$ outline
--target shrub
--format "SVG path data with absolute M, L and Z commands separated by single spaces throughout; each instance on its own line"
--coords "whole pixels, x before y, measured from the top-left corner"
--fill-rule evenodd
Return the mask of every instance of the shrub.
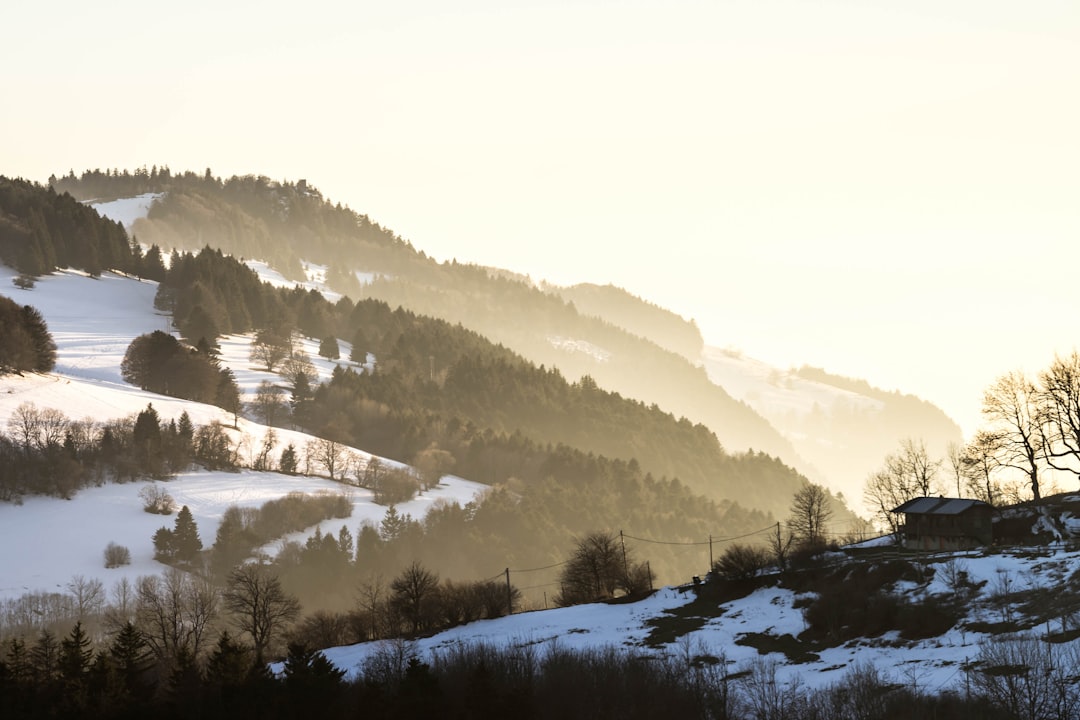
M 127 547 L 119 545 L 114 542 L 110 542 L 107 546 L 104 552 L 105 564 L 105 568 L 114 568 L 131 564 L 131 556 L 130 551 Z
M 154 514 L 170 515 L 175 508 L 175 501 L 164 488 L 156 484 L 151 484 L 144 487 L 139 491 L 138 495 L 143 501 L 143 511 Z
M 726 549 L 714 564 L 712 569 L 716 574 L 725 579 L 737 581 L 750 580 L 771 563 L 770 554 L 766 548 L 742 544 L 733 544 Z
M 419 480 L 408 470 L 397 468 L 392 468 L 382 472 L 373 488 L 375 502 L 382 505 L 392 505 L 409 501 L 416 495 L 420 488 Z

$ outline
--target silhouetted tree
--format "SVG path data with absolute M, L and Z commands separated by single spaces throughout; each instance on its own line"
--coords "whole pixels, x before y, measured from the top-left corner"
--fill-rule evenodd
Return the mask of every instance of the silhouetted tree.
M 265 652 L 276 635 L 299 616 L 300 608 L 299 601 L 284 591 L 278 578 L 266 566 L 247 564 L 236 568 L 230 572 L 224 602 L 238 628 L 251 637 L 254 648 L 256 664 L 262 664 Z

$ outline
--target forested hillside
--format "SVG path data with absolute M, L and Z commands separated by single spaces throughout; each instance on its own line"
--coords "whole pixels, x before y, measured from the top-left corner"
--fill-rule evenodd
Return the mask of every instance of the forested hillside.
M 293 389 L 293 420 L 307 429 L 406 462 L 433 445 L 453 454 L 458 473 L 492 485 L 513 478 L 538 482 L 552 473 L 544 469 L 553 447 L 566 446 L 595 456 L 633 460 L 644 472 L 660 477 L 678 478 L 699 494 L 784 516 L 791 496 L 805 480 L 795 471 L 761 452 L 728 454 L 710 429 L 601 388 L 588 376 L 573 384 L 557 370 L 535 365 L 472 330 L 372 300 L 329 302 L 316 292 L 276 289 L 260 282 L 253 271 L 222 252 L 205 249 L 196 255 L 178 254 L 158 291 L 158 305 L 172 309 L 177 324 L 192 343 L 221 331 L 233 333 L 272 327 L 280 337 L 294 328 L 310 338 L 339 337 L 351 340 L 355 359 L 364 360 L 369 352 L 377 358 L 375 374 L 341 371 L 308 396 Z
M 277 361 L 259 351 L 250 362 L 281 367 L 282 383 L 255 400 L 246 411 L 267 423 L 302 428 L 329 440 L 442 473 L 449 471 L 490 485 L 495 489 L 472 510 L 447 512 L 366 550 L 384 573 L 395 573 L 401 563 L 415 557 L 455 572 L 475 575 L 506 564 L 540 566 L 559 561 L 573 537 L 599 529 L 625 529 L 636 536 L 677 543 L 703 543 L 708 537 L 751 533 L 787 516 L 792 497 L 807 479 L 771 455 L 727 452 L 710 428 L 603 389 L 588 375 L 573 383 L 557 369 L 539 366 L 470 329 L 370 299 L 354 302 L 346 296 L 332 303 L 316 292 L 272 287 L 241 261 L 215 249 L 174 253 L 165 269 L 155 245 L 147 254 L 131 251 L 130 267 L 160 275 L 155 306 L 168 312 L 192 347 L 189 358 L 200 370 L 160 382 L 139 369 L 165 367 L 165 362 L 145 361 L 143 348 L 157 348 L 168 335 L 158 332 L 135 339 L 125 360 L 124 377 L 148 389 L 232 406 L 236 394 L 220 394 L 228 374 L 214 369 L 214 345 L 220 334 L 258 331 L 257 348 L 286 344 Z M 322 340 L 323 347 L 337 349 L 337 338 L 349 339 L 357 359 L 375 358 L 373 373 L 339 369 L 325 384 L 314 384 L 287 340 L 295 333 Z M 657 580 L 676 579 L 700 571 L 702 558 L 677 552 L 678 547 L 658 544 L 648 552 Z M 362 479 L 344 468 L 328 470 L 333 477 L 350 482 L 372 482 L 370 469 Z M 846 531 L 852 516 L 837 503 L 834 527 Z M 89 214 L 84 223 L 114 225 Z M 53 197 L 51 190 L 30 187 L 30 191 Z M 196 380 L 190 389 L 182 390 L 181 380 Z M 349 590 L 331 583 L 336 594 Z
M 557 368 L 572 382 L 588 374 L 602 387 L 704 424 L 717 433 L 723 445 L 737 451 L 751 448 L 777 455 L 799 468 L 799 459 L 789 443 L 758 414 L 709 381 L 704 371 L 682 356 L 634 333 L 646 329 L 635 325 L 629 331 L 591 315 L 602 308 L 589 300 L 591 311 L 580 312 L 571 302 L 520 280 L 473 265 L 436 262 L 366 216 L 330 202 L 305 182 L 276 182 L 263 177 L 235 177 L 222 181 L 208 172 L 201 175 L 154 169 L 133 174 L 95 171 L 51 179 L 54 187 L 83 199 L 113 197 L 141 192 L 165 193 L 151 208 L 148 218 L 135 222 L 134 233 L 141 243 L 192 250 L 208 245 L 235 256 L 267 260 L 288 276 L 299 277 L 301 259 L 329 266 L 328 282 L 336 290 L 356 299 L 371 298 L 465 326 L 541 365 Z M 680 338 L 676 343 L 682 353 L 694 339 Z M 361 284 L 357 272 L 375 279 Z
M 582 314 L 601 318 L 631 333 L 651 340 L 663 348 L 676 353 L 693 362 L 699 361 L 705 343 L 694 320 L 687 320 L 673 312 L 637 297 L 623 289 L 610 284 L 602 286 L 590 283 L 582 283 L 567 287 L 544 284 L 546 290 L 572 303 Z

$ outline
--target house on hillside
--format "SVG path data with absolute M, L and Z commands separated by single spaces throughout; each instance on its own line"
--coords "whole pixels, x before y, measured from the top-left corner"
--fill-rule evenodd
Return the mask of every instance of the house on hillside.
M 905 514 L 904 522 L 900 527 L 900 535 L 904 546 L 911 549 L 926 550 L 953 550 L 970 549 L 992 544 L 992 506 L 979 500 L 941 497 L 919 497 L 908 501 L 893 509 L 892 513 Z

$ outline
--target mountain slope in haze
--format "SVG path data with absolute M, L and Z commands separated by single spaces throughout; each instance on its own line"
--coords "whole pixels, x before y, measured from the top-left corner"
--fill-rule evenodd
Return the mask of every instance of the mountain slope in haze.
M 865 381 L 836 376 L 816 368 L 806 367 L 784 371 L 748 357 L 740 352 L 709 347 L 703 354 L 706 369 L 712 379 L 726 388 L 736 397 L 752 406 L 787 437 L 800 454 L 817 468 L 829 487 L 844 494 L 853 507 L 860 507 L 864 484 L 870 474 L 880 468 L 886 455 L 896 451 L 901 441 L 907 438 L 923 439 L 932 456 L 943 459 L 950 443 L 962 444 L 961 429 L 939 408 L 914 396 L 877 389 Z
M 302 246 L 315 254 L 300 259 L 330 262 L 326 280 L 353 297 L 371 297 L 469 327 L 544 366 L 558 368 L 571 382 L 589 376 L 601 386 L 709 426 L 729 450 L 754 448 L 780 457 L 815 481 L 839 491 L 858 505 L 866 477 L 907 437 L 922 438 L 936 455 L 960 439 L 958 427 L 932 405 L 907 396 L 838 386 L 839 380 L 758 367 L 704 347 L 697 325 L 615 287 L 583 284 L 568 288 L 534 283 L 527 277 L 492 268 L 432 261 L 367 218 L 327 204 L 316 190 L 306 184 L 275 183 L 264 178 L 234 178 L 224 182 L 204 176 L 144 176 L 142 187 L 171 190 L 131 225 L 144 243 L 149 239 L 196 249 L 200 240 L 234 248 L 233 252 L 255 258 L 263 250 L 296 270 L 303 262 L 280 259 Z M 82 179 L 65 178 L 59 186 L 100 193 L 137 186 L 131 178 L 85 174 Z M 370 272 L 358 279 L 357 267 Z
M 709 426 L 732 451 L 753 449 L 780 456 L 798 469 L 809 469 L 786 440 L 758 414 L 710 381 L 702 369 L 680 355 L 599 318 L 580 313 L 573 304 L 522 281 L 472 265 L 435 262 L 393 233 L 362 215 L 328 202 L 307 183 L 278 183 L 262 177 L 218 179 L 206 174 L 158 172 L 114 175 L 97 171 L 52 180 L 55 188 L 85 199 L 153 192 L 164 193 L 131 228 L 141 243 L 195 251 L 208 244 L 234 256 L 264 259 L 290 279 L 301 279 L 301 260 L 328 266 L 327 282 L 333 289 L 354 299 L 373 298 L 426 315 L 460 323 L 546 367 L 556 367 L 572 382 L 588 375 L 602 387 Z M 373 280 L 361 284 L 356 273 L 369 273 Z M 581 347 L 596 348 L 597 352 L 580 352 Z
M 585 283 L 565 287 L 544 283 L 541 288 L 570 302 L 584 315 L 597 317 L 640 337 L 647 338 L 666 350 L 676 353 L 692 362 L 697 362 L 704 348 L 704 341 L 694 320 L 687 320 L 671 311 L 649 302 L 613 285 L 600 285 Z

